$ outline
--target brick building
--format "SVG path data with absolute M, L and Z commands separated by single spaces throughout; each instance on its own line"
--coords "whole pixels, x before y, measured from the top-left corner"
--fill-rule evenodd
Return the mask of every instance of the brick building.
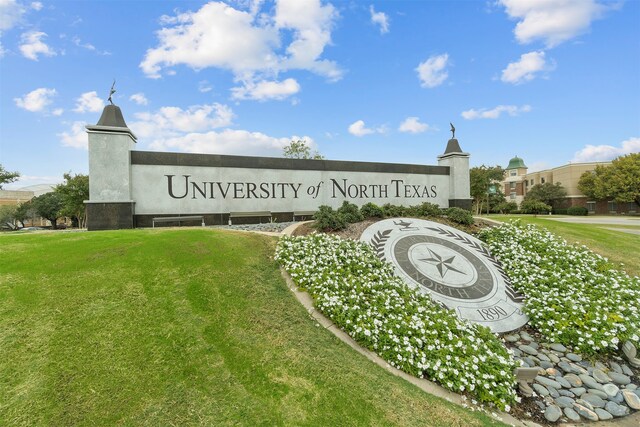
M 640 214 L 640 211 L 635 203 L 618 203 L 613 200 L 598 201 L 589 199 L 578 190 L 578 182 L 583 173 L 595 170 L 597 165 L 608 166 L 612 162 L 571 163 L 555 168 L 529 173 L 523 159 L 516 156 L 510 160 L 505 172 L 504 181 L 501 183 L 506 200 L 516 202 L 519 206 L 530 188 L 537 184 L 543 184 L 547 182 L 552 184 L 559 183 L 564 187 L 567 192 L 568 207 L 573 206 L 579 206 L 586 207 L 590 214 Z

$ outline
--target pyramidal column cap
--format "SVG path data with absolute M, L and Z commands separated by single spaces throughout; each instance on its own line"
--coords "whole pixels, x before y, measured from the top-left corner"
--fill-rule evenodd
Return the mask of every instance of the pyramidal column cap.
M 103 131 L 129 134 L 135 141 L 137 139 L 133 132 L 128 128 L 123 116 L 121 109 L 115 105 L 107 105 L 103 110 L 101 117 L 96 125 L 87 125 L 86 128 L 89 131 Z
M 454 138 L 453 138 L 448 141 L 446 149 L 444 153 L 446 156 L 446 154 L 455 153 L 462 153 L 458 140 Z

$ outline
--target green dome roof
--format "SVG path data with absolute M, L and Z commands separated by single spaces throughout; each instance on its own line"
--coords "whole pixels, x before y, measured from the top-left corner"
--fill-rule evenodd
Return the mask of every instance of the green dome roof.
M 507 170 L 514 169 L 523 168 L 527 168 L 527 167 L 524 163 L 523 159 L 522 159 L 517 156 L 516 156 L 510 160 L 509 163 L 508 167 L 506 168 Z

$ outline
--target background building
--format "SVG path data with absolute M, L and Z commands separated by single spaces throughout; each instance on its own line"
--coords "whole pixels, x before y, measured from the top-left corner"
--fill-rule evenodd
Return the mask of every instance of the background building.
M 0 190 L 0 206 L 7 205 L 12 206 L 16 206 L 21 204 L 43 194 L 54 191 L 55 184 L 37 184 L 13 190 Z M 32 226 L 50 226 L 51 222 L 36 215 L 33 216 L 25 219 L 24 224 L 25 227 Z
M 552 184 L 560 183 L 565 189 L 567 193 L 567 207 L 576 206 L 586 207 L 590 214 L 638 214 L 636 203 L 617 203 L 613 200 L 598 201 L 589 199 L 578 190 L 578 183 L 580 178 L 585 172 L 594 171 L 597 165 L 608 166 L 612 162 L 571 163 L 555 168 L 529 173 L 523 159 L 516 156 L 510 160 L 505 172 L 505 176 L 502 185 L 506 200 L 515 202 L 520 205 L 527 193 L 534 185 L 548 182 Z

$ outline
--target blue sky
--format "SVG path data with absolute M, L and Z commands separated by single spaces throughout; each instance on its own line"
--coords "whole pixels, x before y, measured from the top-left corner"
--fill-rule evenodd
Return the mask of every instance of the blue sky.
M 197 1 L 40 1 L 0 0 L 0 163 L 8 170 L 21 172 L 24 178 L 6 188 L 61 181 L 63 172 L 88 173 L 85 125 L 97 123 L 114 77 L 116 82 L 115 104 L 120 106 L 130 128 L 138 135 L 137 149 L 248 155 L 279 156 L 290 139 L 304 138 L 328 159 L 435 164 L 450 137 L 449 122 L 454 122 L 461 147 L 471 154 L 471 165 L 506 165 L 513 155 L 521 156 L 533 171 L 571 162 L 608 160 L 623 154 L 640 151 L 640 1 L 550 0 L 446 1 L 326 1 L 304 0 L 203 2 Z

